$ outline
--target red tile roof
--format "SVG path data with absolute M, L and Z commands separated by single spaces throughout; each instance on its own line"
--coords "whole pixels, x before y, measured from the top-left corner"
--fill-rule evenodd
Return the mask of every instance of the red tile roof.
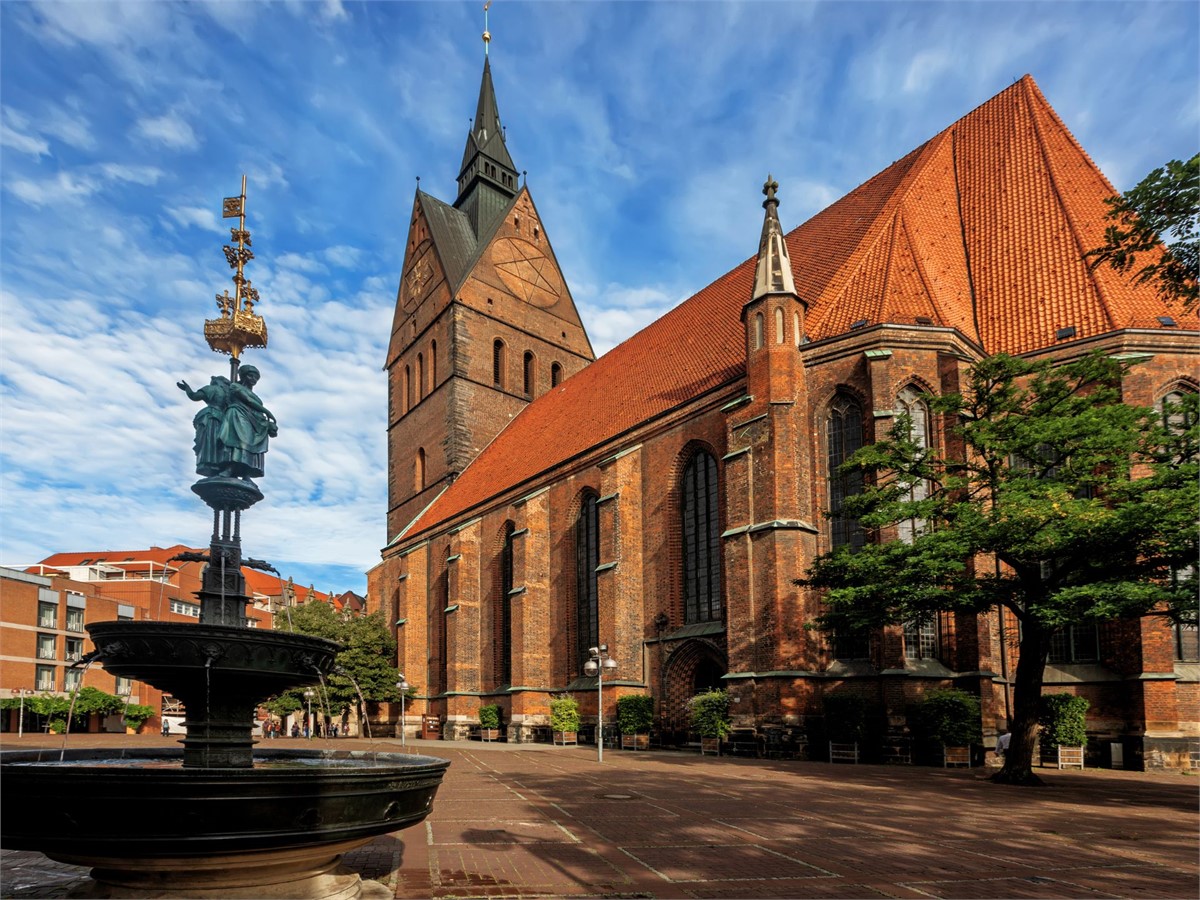
M 1022 353 L 1053 344 L 1058 327 L 1075 326 L 1077 339 L 1128 327 L 1159 328 L 1156 316 L 1170 314 L 1151 286 L 1139 285 L 1105 267 L 1091 271 L 1082 254 L 1103 242 L 1107 198 L 1116 193 L 1050 107 L 1031 77 L 1026 76 L 787 235 L 798 294 L 810 304 L 805 326 L 812 341 L 844 334 L 855 321 L 913 324 L 918 315 L 956 329 L 989 352 Z M 423 533 L 486 502 L 667 411 L 744 374 L 745 356 L 741 309 L 750 296 L 755 269 L 752 257 L 524 409 L 407 530 L 405 538 Z

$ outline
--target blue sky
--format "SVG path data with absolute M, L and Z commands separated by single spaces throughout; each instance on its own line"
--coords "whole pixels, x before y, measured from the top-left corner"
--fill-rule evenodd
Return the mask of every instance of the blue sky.
M 174 385 L 182 377 L 197 385 L 228 368 L 202 341 L 202 320 L 215 314 L 214 295 L 231 284 L 220 246 L 229 238 L 219 205 L 248 175 L 248 221 L 257 258 L 249 267 L 270 332 L 270 347 L 246 355 L 264 374 L 257 391 L 282 424 L 260 482 L 267 499 L 244 516 L 245 550 L 318 589 L 360 590 L 387 537 L 384 355 L 415 184 L 450 202 L 483 64 L 482 2 L 10 2 L 0 11 L 0 564 L 28 564 L 56 552 L 205 543 L 211 520 L 193 493 L 192 405 Z M 489 14 L 492 68 L 510 153 L 527 180 L 597 352 L 602 353 L 754 252 L 761 224 L 760 187 L 768 170 L 779 180 L 784 227 L 792 228 L 1028 72 L 1109 179 L 1122 191 L 1168 159 L 1189 157 L 1200 145 L 1198 9 L 1196 3 L 933 3 L 527 2 L 496 0 Z

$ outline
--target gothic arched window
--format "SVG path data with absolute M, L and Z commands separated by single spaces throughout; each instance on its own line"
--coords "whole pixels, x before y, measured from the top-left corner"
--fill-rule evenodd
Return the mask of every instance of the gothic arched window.
M 753 328 L 752 348 L 755 350 L 761 349 L 763 345 L 763 339 L 764 323 L 762 313 L 756 313 L 754 317 Z
M 827 448 L 831 545 L 835 548 L 846 544 L 857 550 L 864 545 L 864 534 L 858 520 L 843 513 L 844 502 L 847 497 L 863 492 L 863 484 L 861 472 L 839 473 L 837 468 L 863 445 L 863 416 L 860 404 L 851 397 L 839 395 L 831 405 L 827 423 Z
M 418 353 L 417 360 L 417 391 L 418 399 L 424 398 L 425 393 L 425 371 L 424 358 L 423 354 Z
M 437 387 L 437 344 L 435 340 L 431 341 L 430 354 L 430 391 Z
M 588 658 L 588 649 L 599 644 L 598 584 L 597 568 L 599 564 L 599 524 L 598 495 L 590 492 L 584 496 L 575 529 L 576 549 L 576 608 L 577 630 L 576 662 L 580 672 L 584 663 Z
M 682 547 L 685 622 L 689 624 L 710 621 L 719 621 L 721 617 L 721 556 L 717 463 L 709 453 L 701 451 L 694 455 L 685 468 L 681 481 Z
M 424 489 L 426 481 L 426 456 L 423 448 L 418 448 L 415 459 L 414 476 L 414 487 L 418 492 Z
M 512 675 L 512 650 L 511 607 L 513 584 L 513 541 L 514 525 L 510 522 L 505 525 L 499 561 L 499 576 L 496 596 L 494 605 L 495 617 L 493 624 L 494 670 L 495 683 L 497 687 L 511 685 Z
M 774 316 L 775 324 L 775 343 L 779 344 L 784 342 L 785 336 L 784 313 L 782 307 L 776 307 Z
M 406 364 L 404 370 L 404 409 L 406 413 L 413 406 L 412 395 L 412 379 L 410 366 Z
M 924 397 L 912 387 L 907 387 L 898 394 L 896 415 L 907 415 L 909 422 L 909 436 L 921 449 L 927 449 L 930 445 L 931 436 L 929 408 Z M 920 518 L 913 518 L 897 523 L 898 539 L 910 543 L 922 532 L 925 526 L 925 520 Z M 929 495 L 929 483 L 921 479 L 910 486 L 909 499 L 917 501 L 926 499 Z
M 558 386 L 562 382 L 563 376 L 563 368 L 558 362 L 553 362 L 551 368 L 551 386 L 554 387 Z

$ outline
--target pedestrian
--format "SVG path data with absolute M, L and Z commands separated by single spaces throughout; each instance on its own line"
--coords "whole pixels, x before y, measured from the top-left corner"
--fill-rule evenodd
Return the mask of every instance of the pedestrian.
M 298 723 L 293 723 L 291 731 L 291 735 L 294 739 L 300 737 L 300 729 Z
M 1001 758 L 1005 757 L 1011 741 L 1011 732 L 1006 732 L 997 736 L 995 751 L 997 756 Z
M 170 736 L 170 724 L 168 719 L 164 718 L 162 720 L 162 728 L 161 730 L 162 736 Z

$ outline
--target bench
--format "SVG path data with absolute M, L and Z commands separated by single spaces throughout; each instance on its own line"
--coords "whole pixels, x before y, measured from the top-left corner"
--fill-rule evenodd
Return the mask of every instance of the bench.
M 1057 748 L 1057 768 L 1060 770 L 1067 767 L 1077 767 L 1082 770 L 1084 767 L 1084 749 L 1082 746 L 1072 747 L 1059 745 Z
M 836 762 L 849 762 L 857 764 L 859 760 L 859 752 L 857 742 L 851 743 L 845 743 L 829 742 L 829 759 L 831 763 Z
M 971 747 L 947 747 L 943 746 L 943 767 L 971 767 Z

